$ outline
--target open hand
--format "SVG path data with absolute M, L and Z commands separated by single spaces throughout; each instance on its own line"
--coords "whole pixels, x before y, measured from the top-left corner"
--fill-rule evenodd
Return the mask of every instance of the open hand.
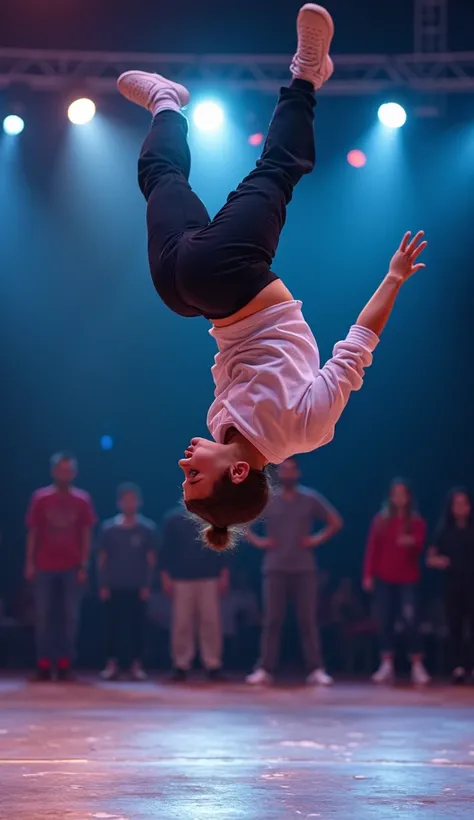
M 423 240 L 424 235 L 424 231 L 419 231 L 411 240 L 411 232 L 407 232 L 403 238 L 399 248 L 394 255 L 390 263 L 390 273 L 398 278 L 401 282 L 405 281 L 416 272 L 421 269 L 426 267 L 424 263 L 416 263 L 417 259 L 427 246 L 427 242 Z

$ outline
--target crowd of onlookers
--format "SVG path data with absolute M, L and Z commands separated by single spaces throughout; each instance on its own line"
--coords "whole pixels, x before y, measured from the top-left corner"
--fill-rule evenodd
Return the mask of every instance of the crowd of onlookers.
M 474 666 L 474 519 L 471 495 L 462 487 L 451 490 L 435 533 L 430 536 L 407 482 L 395 479 L 369 529 L 361 585 L 346 577 L 334 583 L 327 573 L 317 570 L 316 549 L 343 528 L 342 516 L 321 494 L 301 485 L 297 462 L 291 459 L 278 467 L 278 482 L 261 521 L 248 528 L 241 538 L 263 554 L 261 591 L 253 588 L 242 561 L 237 565 L 233 553 L 217 553 L 203 547 L 199 539 L 199 524 L 179 505 L 165 516 L 159 527 L 141 514 L 142 493 L 136 484 L 123 484 L 118 487 L 116 516 L 98 525 L 90 495 L 74 486 L 77 469 L 75 457 L 61 452 L 51 459 L 52 484 L 33 493 L 27 513 L 25 576 L 30 592 L 18 606 L 19 612 L 5 612 L 0 599 L 0 661 L 17 660 L 18 630 L 22 623 L 34 628 L 36 680 L 71 679 L 78 650 L 78 627 L 82 601 L 83 621 L 95 601 L 92 633 L 96 638 L 100 621 L 104 625 L 106 662 L 100 677 L 109 682 L 126 674 L 137 681 L 146 680 L 146 660 L 155 667 L 158 644 L 166 655 L 159 636 L 168 635 L 173 681 L 185 682 L 198 656 L 209 681 L 223 681 L 223 666 L 250 661 L 250 654 L 259 654 L 254 670 L 246 679 L 249 685 L 269 685 L 279 668 L 288 604 L 292 603 L 309 685 L 330 685 L 333 680 L 327 669 L 349 674 L 374 672 L 371 680 L 381 685 L 394 681 L 396 653 L 405 654 L 414 685 L 425 685 L 431 680 L 426 667 L 438 673 L 450 664 L 453 681 L 460 684 L 471 677 Z M 424 568 L 429 568 L 437 592 L 422 606 L 421 579 Z M 79 645 L 79 654 L 90 660 L 90 652 Z

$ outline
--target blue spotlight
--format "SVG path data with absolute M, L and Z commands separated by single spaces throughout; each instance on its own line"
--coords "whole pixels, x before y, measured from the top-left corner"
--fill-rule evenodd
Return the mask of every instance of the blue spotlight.
M 100 445 L 102 449 L 102 450 L 107 451 L 112 449 L 114 444 L 113 438 L 109 435 L 103 435 L 100 440 Z
M 193 118 L 195 126 L 200 130 L 210 132 L 220 129 L 223 124 L 224 118 L 224 113 L 222 108 L 216 103 L 211 101 L 207 101 L 197 105 L 194 111 Z
M 401 127 L 406 123 L 407 117 L 405 109 L 397 103 L 391 102 L 390 103 L 386 103 L 380 106 L 378 110 L 378 117 L 381 123 L 388 128 L 397 129 Z
M 6 116 L 3 121 L 3 129 L 6 134 L 13 136 L 19 135 L 24 129 L 25 125 L 24 120 L 20 116 L 13 114 Z

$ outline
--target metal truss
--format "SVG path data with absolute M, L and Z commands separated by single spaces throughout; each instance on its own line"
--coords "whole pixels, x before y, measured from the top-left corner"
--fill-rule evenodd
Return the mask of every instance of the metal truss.
M 447 52 L 448 48 L 448 0 L 415 0 L 414 9 L 414 46 L 415 52 L 424 54 L 443 53 Z
M 121 72 L 134 68 L 156 71 L 194 87 L 246 89 L 264 92 L 273 92 L 288 79 L 289 56 L 283 55 L 197 55 L 55 51 L 0 48 L 0 88 L 24 85 L 35 91 L 93 91 L 104 94 L 115 92 L 115 79 Z M 326 95 L 368 95 L 396 88 L 405 88 L 424 93 L 474 93 L 474 52 L 456 53 L 443 52 L 392 56 L 368 54 L 356 55 L 335 55 L 335 75 L 323 90 Z

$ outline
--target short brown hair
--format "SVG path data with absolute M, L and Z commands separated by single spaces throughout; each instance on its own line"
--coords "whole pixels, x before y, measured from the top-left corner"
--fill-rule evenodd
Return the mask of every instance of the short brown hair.
M 202 539 L 207 546 L 218 551 L 222 551 L 233 545 L 235 534 L 230 528 L 253 521 L 260 516 L 269 499 L 270 489 L 267 475 L 265 470 L 258 470 L 251 468 L 246 479 L 241 483 L 236 484 L 232 480 L 228 471 L 215 483 L 212 494 L 206 498 L 184 502 L 188 511 L 212 526 L 202 528 Z

